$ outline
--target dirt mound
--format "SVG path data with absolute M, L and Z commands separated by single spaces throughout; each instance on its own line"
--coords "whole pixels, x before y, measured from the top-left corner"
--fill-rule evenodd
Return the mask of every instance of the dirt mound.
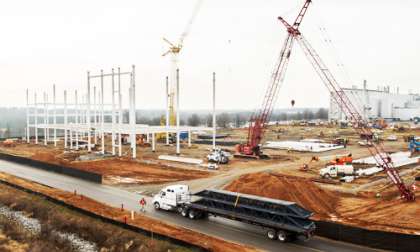
M 287 176 L 271 173 L 255 173 L 242 176 L 228 185 L 225 189 L 231 191 L 284 200 L 295 202 L 305 208 L 315 213 L 315 217 L 327 217 L 336 212 L 336 208 L 339 200 L 338 196 L 332 192 L 324 190 L 319 187 L 311 181 L 307 179 L 297 177 Z
M 171 182 L 183 180 L 187 180 L 203 178 L 211 175 L 208 172 L 204 171 L 162 167 L 157 165 L 148 165 L 129 160 L 114 158 L 113 159 L 92 161 L 74 162 L 70 164 L 73 167 L 80 169 L 98 173 L 104 175 L 106 179 L 112 183 L 136 183 L 147 184 L 154 183 Z M 130 180 L 123 182 L 124 178 L 130 178 Z
M 398 198 L 395 198 L 391 200 L 385 200 L 381 198 L 377 199 L 365 199 L 346 197 L 340 203 L 339 210 L 340 217 L 344 223 L 347 223 L 372 229 L 420 235 L 420 224 L 419 220 L 420 212 L 420 203 L 418 200 L 414 202 L 406 202 Z M 418 199 L 420 196 L 420 191 L 415 195 Z

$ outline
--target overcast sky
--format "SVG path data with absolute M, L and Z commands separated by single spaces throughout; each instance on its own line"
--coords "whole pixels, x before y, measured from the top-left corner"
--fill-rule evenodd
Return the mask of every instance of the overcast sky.
M 132 0 L 109 1 L 101 0 L 78 0 L 68 1 L 46 0 L 31 1 L 16 0 L 3 2 L 0 11 L 0 106 L 23 106 L 25 102 L 25 88 L 41 93 L 45 90 L 51 92 L 53 82 L 57 85 L 58 100 L 62 100 L 62 93 L 65 88 L 71 93 L 76 89 L 85 90 L 87 69 L 96 74 L 102 68 L 109 72 L 112 67 L 120 67 L 125 71 L 134 63 L 137 69 L 137 105 L 139 109 L 164 108 L 164 79 L 169 70 L 169 57 L 160 56 L 167 49 L 162 37 L 176 42 L 190 17 L 195 0 Z M 206 109 L 211 107 L 211 75 L 214 70 L 217 74 L 217 107 L 227 109 L 252 109 L 259 106 L 277 56 L 287 32 L 277 19 L 280 14 L 292 23 L 304 0 L 205 0 L 186 40 L 180 59 L 181 83 L 181 109 Z M 379 85 L 399 86 L 402 92 L 420 92 L 418 62 L 420 55 L 420 36 L 418 32 L 420 1 L 412 0 L 314 0 L 301 26 L 301 31 L 332 69 L 343 86 L 361 85 L 363 79 L 367 79 L 370 87 L 375 88 Z M 296 43 L 276 108 L 290 108 L 290 101 L 295 99 L 297 107 L 328 107 L 328 93 Z M 330 38 L 332 43 L 324 43 L 324 37 Z M 336 67 L 336 63 L 343 63 L 345 67 Z M 344 78 L 343 69 L 347 72 L 348 78 Z

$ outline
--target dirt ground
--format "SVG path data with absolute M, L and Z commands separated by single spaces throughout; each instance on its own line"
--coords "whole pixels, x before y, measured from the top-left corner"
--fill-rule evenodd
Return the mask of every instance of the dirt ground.
M 19 144 L 12 148 L 0 147 L 0 151 L 20 155 L 44 162 L 63 165 L 104 175 L 104 183 L 109 184 L 148 184 L 170 182 L 195 179 L 207 177 L 212 175 L 210 172 L 193 169 L 186 169 L 146 164 L 139 162 L 130 160 L 126 158 L 102 158 L 91 161 L 76 161 L 75 159 L 84 152 L 71 153 L 63 154 L 62 150 L 49 146 L 43 146 L 28 144 Z
M 314 183 L 309 180 L 297 177 L 285 176 L 274 173 L 263 172 L 261 173 L 248 174 L 243 176 L 229 184 L 225 189 L 231 191 L 249 194 L 295 202 L 301 205 L 315 213 L 315 218 L 319 218 L 323 217 L 327 218 L 334 213 L 338 202 L 338 197 L 332 192 L 327 191 L 317 187 Z
M 314 219 L 336 221 L 352 225 L 361 226 L 368 229 L 383 230 L 420 235 L 420 201 L 407 203 L 395 197 L 391 199 L 378 198 L 362 196 L 355 196 L 328 190 L 319 186 L 314 182 L 307 178 L 293 176 L 288 176 L 265 172 L 267 173 L 259 173 L 249 174 L 242 176 L 225 187 L 226 190 L 291 201 L 295 202 L 307 209 L 314 212 Z M 420 198 L 420 191 L 417 191 L 416 196 Z M 417 182 L 417 186 L 420 186 L 420 182 Z
M 211 251 L 229 252 L 250 251 L 259 251 L 253 248 L 230 242 L 214 237 L 195 232 L 188 229 L 170 225 L 166 223 L 141 215 L 136 215 L 134 220 L 129 219 L 130 213 L 127 211 L 121 211 L 121 209 L 112 207 L 98 202 L 92 199 L 79 195 L 75 195 L 71 193 L 48 187 L 39 184 L 15 177 L 5 173 L 0 173 L 0 179 L 40 193 L 49 196 L 80 208 L 115 220 L 122 221 L 127 217 L 127 223 L 131 225 L 138 226 L 146 230 L 170 236 L 205 248 Z

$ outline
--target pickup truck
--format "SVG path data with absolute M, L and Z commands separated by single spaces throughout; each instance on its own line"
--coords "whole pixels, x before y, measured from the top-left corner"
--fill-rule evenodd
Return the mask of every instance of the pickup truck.
M 339 176 L 342 176 L 353 175 L 355 171 L 353 165 L 345 164 L 337 164 L 333 165 L 329 165 L 326 167 L 321 169 L 320 172 L 320 176 L 324 178 L 335 178 Z

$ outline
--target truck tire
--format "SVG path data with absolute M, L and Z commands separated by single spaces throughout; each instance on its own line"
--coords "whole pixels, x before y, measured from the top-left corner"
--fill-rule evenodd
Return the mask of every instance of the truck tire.
M 159 210 L 160 208 L 160 204 L 157 202 L 155 202 L 154 205 L 155 210 Z
M 196 211 L 192 210 L 190 210 L 188 214 L 188 217 L 191 219 L 196 219 L 197 218 L 197 214 Z
M 284 243 L 288 241 L 288 236 L 286 232 L 282 230 L 279 230 L 277 233 L 277 238 L 280 242 Z
M 272 240 L 273 240 L 277 239 L 277 235 L 275 230 L 273 229 L 269 229 L 267 232 L 267 237 Z
M 181 212 L 181 215 L 184 217 L 188 217 L 189 213 L 189 212 L 187 208 L 183 208 Z

